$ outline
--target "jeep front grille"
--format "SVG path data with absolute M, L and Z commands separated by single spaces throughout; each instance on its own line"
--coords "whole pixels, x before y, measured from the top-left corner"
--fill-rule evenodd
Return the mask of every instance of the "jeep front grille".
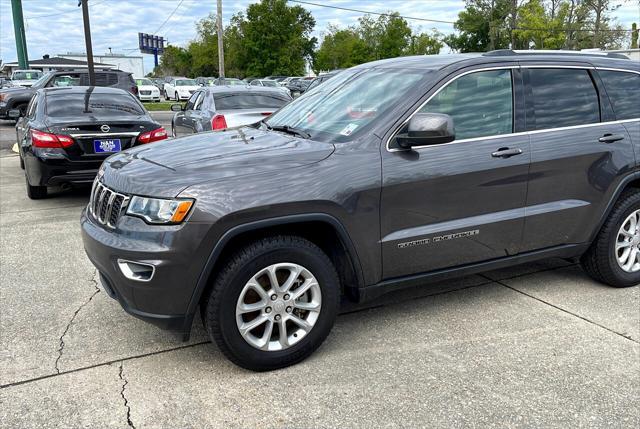
M 112 190 L 96 180 L 93 185 L 89 206 L 90 212 L 95 220 L 99 223 L 113 229 L 126 208 L 129 200 L 128 196 L 116 192 Z

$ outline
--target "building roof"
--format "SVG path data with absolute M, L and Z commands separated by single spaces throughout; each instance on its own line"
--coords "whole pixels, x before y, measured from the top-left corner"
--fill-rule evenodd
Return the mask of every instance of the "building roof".
M 85 61 L 78 60 L 59 57 L 51 57 L 47 58 L 43 58 L 35 60 L 29 60 L 29 67 L 47 66 L 49 67 L 53 66 L 62 67 L 60 66 L 69 67 L 87 67 L 88 63 Z M 116 67 L 113 65 L 93 62 L 95 66 L 106 67 Z M 5 66 L 18 66 L 18 62 L 13 62 L 11 63 L 5 63 Z

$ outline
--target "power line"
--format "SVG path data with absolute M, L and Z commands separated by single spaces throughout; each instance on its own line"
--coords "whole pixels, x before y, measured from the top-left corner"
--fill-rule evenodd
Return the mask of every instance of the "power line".
M 162 28 L 171 18 L 182 4 L 184 1 L 185 0 L 181 0 L 176 7 L 167 18 L 158 28 L 153 34 L 157 34 Z
M 26 20 L 43 18 L 47 17 L 58 16 L 72 13 L 77 9 L 73 9 L 68 11 L 54 13 L 50 14 L 46 14 L 36 15 L 25 17 Z M 105 2 L 108 0 L 103 0 L 93 3 L 89 3 L 90 6 L 95 6 Z
M 382 16 L 396 16 L 401 18 L 406 19 L 429 22 L 451 24 L 455 24 L 455 22 L 453 21 L 440 20 L 423 18 L 404 16 L 386 13 L 375 12 L 357 9 L 338 6 L 329 5 L 299 0 L 287 0 L 290 2 L 302 4 L 328 8 L 341 10 L 362 13 L 373 15 Z

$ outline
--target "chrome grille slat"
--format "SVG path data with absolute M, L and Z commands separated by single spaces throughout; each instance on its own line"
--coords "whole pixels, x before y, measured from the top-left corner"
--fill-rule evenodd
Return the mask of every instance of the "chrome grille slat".
M 117 222 L 121 216 L 123 211 L 128 204 L 129 197 L 114 191 L 108 188 L 97 180 L 93 186 L 91 197 L 89 205 L 90 213 L 97 222 L 110 228 L 115 228 Z

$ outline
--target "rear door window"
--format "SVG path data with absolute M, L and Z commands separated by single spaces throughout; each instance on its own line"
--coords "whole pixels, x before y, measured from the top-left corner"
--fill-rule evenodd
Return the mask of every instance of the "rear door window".
M 438 92 L 419 112 L 424 113 L 436 113 L 447 114 L 453 118 L 456 140 L 508 134 L 512 133 L 513 127 L 513 96 L 511 70 L 497 70 L 474 72 L 454 80 Z
M 267 108 L 272 109 L 276 109 L 281 107 L 291 101 L 288 97 L 277 94 L 269 93 L 238 93 L 234 94 L 218 94 L 214 95 L 214 103 L 217 110 L 253 109 Z
M 68 73 L 70 74 L 58 75 L 53 77 L 47 86 L 50 87 L 60 87 L 77 86 L 81 85 L 81 74 L 73 73 Z
M 599 70 L 598 73 L 604 83 L 607 94 L 612 103 L 617 120 L 634 119 L 640 118 L 640 74 L 629 72 L 611 71 Z
M 532 68 L 528 69 L 533 101 L 533 116 L 527 115 L 527 130 L 540 130 L 597 123 L 600 122 L 600 111 L 598 94 L 588 70 L 584 69 L 575 69 Z

